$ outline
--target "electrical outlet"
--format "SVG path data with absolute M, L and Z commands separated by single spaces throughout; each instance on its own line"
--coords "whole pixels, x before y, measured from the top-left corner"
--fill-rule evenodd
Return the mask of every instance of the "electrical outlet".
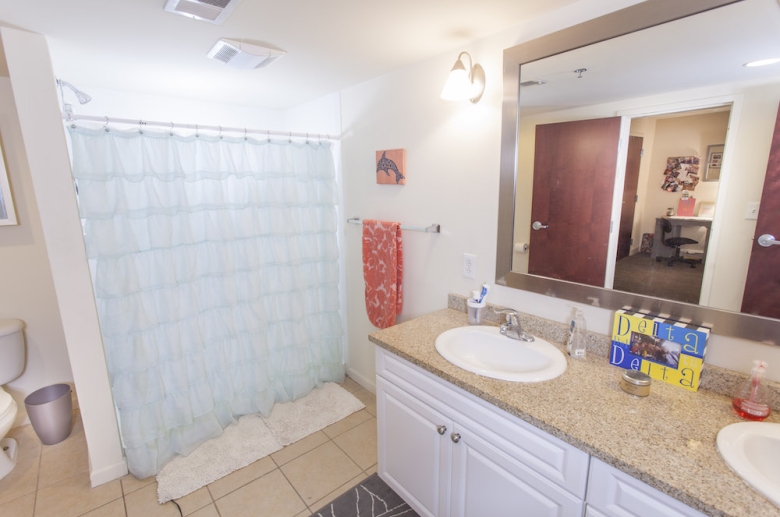
M 463 253 L 463 266 L 462 271 L 463 277 L 474 279 L 476 278 L 476 256 L 472 254 Z
M 745 219 L 750 220 L 756 220 L 758 215 L 759 208 L 760 202 L 748 202 L 746 212 Z

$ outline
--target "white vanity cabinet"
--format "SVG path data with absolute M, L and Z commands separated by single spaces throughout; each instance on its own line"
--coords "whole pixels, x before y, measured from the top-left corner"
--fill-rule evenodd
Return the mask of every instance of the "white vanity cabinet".
M 586 453 L 377 346 L 377 369 L 378 471 L 380 476 L 421 515 L 429 517 L 515 517 L 519 515 L 538 517 L 704 517 L 700 513 L 634 478 L 590 456 Z
M 377 354 L 377 402 L 379 475 L 421 515 L 441 517 L 494 517 L 524 515 L 539 517 L 582 517 L 589 459 L 587 454 L 559 440 L 379 348 Z

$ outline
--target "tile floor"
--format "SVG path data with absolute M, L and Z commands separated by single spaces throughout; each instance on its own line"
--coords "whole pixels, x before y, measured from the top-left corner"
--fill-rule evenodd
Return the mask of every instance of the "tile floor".
M 334 424 L 178 500 L 184 515 L 195 517 L 240 517 L 244 516 L 287 517 L 308 516 L 331 500 L 376 471 L 376 397 L 348 377 L 342 386 L 362 401 L 367 407 Z M 51 446 L 42 445 L 30 425 L 16 428 L 8 434 L 19 442 L 19 456 L 16 468 L 0 482 L 0 517 L 176 517 L 180 514 L 172 503 L 157 504 L 155 477 L 139 481 L 130 475 L 95 488 L 90 488 L 85 437 L 79 417 L 70 437 L 61 443 Z

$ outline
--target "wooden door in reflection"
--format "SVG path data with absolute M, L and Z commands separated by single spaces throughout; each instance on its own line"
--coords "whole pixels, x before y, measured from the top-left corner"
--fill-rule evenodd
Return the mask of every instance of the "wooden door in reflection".
M 528 273 L 535 275 L 604 287 L 613 193 L 617 164 L 621 121 L 620 117 L 538 125 L 536 131 L 532 211 L 532 223 L 536 221 L 548 228 L 531 230 Z

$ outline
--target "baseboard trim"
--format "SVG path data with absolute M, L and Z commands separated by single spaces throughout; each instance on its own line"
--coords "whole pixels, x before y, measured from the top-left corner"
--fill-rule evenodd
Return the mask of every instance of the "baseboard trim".
M 376 386 L 375 379 L 368 379 L 368 378 L 349 367 L 346 367 L 347 375 L 357 382 L 359 384 L 372 393 L 376 393 Z
M 126 461 L 123 459 L 122 461 L 99 470 L 92 470 L 90 473 L 90 480 L 92 488 L 94 488 L 98 486 L 120 478 L 126 475 L 128 472 Z

